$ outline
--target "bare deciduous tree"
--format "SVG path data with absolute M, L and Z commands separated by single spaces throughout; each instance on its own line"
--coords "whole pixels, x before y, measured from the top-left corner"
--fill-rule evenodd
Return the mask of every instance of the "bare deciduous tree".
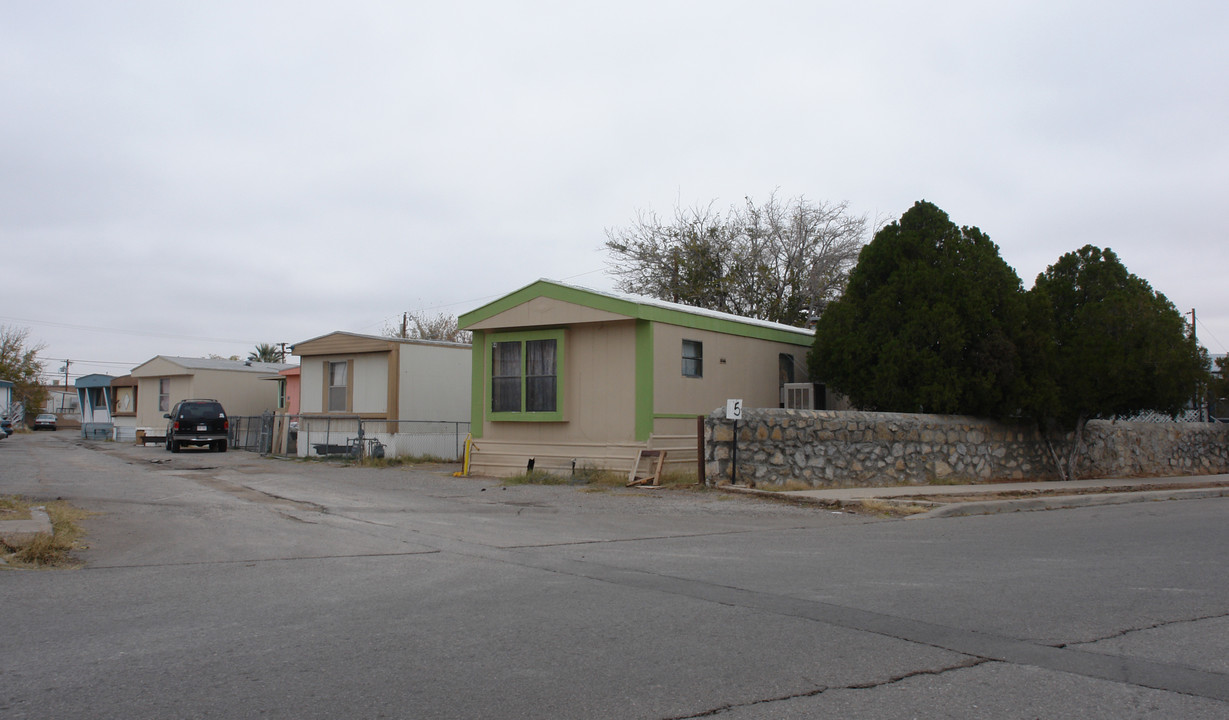
M 850 214 L 847 204 L 814 203 L 802 197 L 783 202 L 774 194 L 762 205 L 747 197 L 743 207 L 732 207 L 723 215 L 711 204 L 688 209 L 676 208 L 672 220 L 664 223 L 656 214 L 642 211 L 628 228 L 608 229 L 606 245 L 611 267 L 623 291 L 726 312 L 800 326 L 822 313 L 827 304 L 839 297 L 867 236 L 867 216 Z
M 46 404 L 48 392 L 41 382 L 44 363 L 38 359 L 38 355 L 44 348 L 43 344 L 28 345 L 29 329 L 0 325 L 0 378 L 14 383 L 12 408 L 0 408 L 0 413 L 15 415 L 28 409 L 35 413 Z
M 437 340 L 464 343 L 472 343 L 472 333 L 459 329 L 458 320 L 455 316 L 444 313 L 433 316 L 429 316 L 421 312 L 408 312 L 403 314 L 400 326 L 386 325 L 383 332 L 384 336 L 411 339 Z

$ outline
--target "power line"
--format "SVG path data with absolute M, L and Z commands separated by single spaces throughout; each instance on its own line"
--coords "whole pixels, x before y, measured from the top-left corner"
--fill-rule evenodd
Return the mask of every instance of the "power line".
M 484 296 L 418 308 L 415 312 L 443 309 L 465 304 L 476 303 L 492 300 L 503 296 L 503 294 L 491 294 Z M 607 268 L 598 268 L 561 278 L 560 281 L 565 281 L 599 272 L 603 272 Z M 396 319 L 400 313 L 390 316 L 386 316 L 378 321 L 361 326 L 360 329 L 364 329 L 373 327 L 378 324 L 388 324 L 391 319 Z
M 1196 324 L 1204 335 L 1211 337 L 1221 349 L 1222 353 L 1226 351 L 1226 347 L 1207 327 L 1203 322 L 1196 319 Z
M 93 332 L 122 334 L 126 335 L 200 341 L 233 344 L 256 344 L 264 341 L 257 341 L 228 338 L 214 338 L 191 335 L 128 330 L 124 329 L 99 326 L 82 325 L 43 320 L 0 315 L 0 319 L 17 322 Z
M 133 367 L 141 363 L 132 362 L 112 361 L 105 361 L 82 359 L 72 359 L 71 362 L 76 363 L 96 365 L 111 365 Z M 62 362 L 66 362 L 70 360 L 69 358 L 57 358 L 44 356 L 42 359 L 51 361 Z

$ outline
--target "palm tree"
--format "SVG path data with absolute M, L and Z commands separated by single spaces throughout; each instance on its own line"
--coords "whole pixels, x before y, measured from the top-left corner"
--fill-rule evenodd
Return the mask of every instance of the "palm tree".
M 284 361 L 283 355 L 276 344 L 263 343 L 255 345 L 255 350 L 249 353 L 247 360 L 250 361 L 270 363 L 279 363 Z

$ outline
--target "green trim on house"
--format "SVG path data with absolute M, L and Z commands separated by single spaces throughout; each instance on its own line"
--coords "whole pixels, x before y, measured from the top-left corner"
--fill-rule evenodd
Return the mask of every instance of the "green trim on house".
M 788 329 L 743 322 L 731 317 L 716 317 L 699 312 L 651 305 L 545 280 L 539 280 L 523 288 L 458 317 L 458 324 L 462 329 L 492 317 L 538 297 L 543 297 L 621 315 L 639 320 L 645 320 L 739 336 L 755 338 L 809 347 L 814 343 L 813 333 L 800 329 Z
M 486 387 L 483 398 L 485 418 L 494 421 L 535 422 L 564 422 L 566 362 L 565 333 L 564 328 L 556 328 L 492 333 L 486 336 L 483 346 L 484 366 L 483 381 L 492 377 L 492 358 L 488 347 L 499 342 L 518 342 L 522 343 L 521 394 L 522 408 L 527 398 L 524 343 L 528 341 L 552 339 L 556 340 L 555 411 L 551 412 L 495 412 L 491 410 L 492 402 L 493 382 L 485 382 Z
M 652 433 L 655 389 L 654 382 L 654 327 L 652 322 L 645 320 L 637 320 L 635 332 L 635 415 L 634 431 L 636 441 L 640 442 L 647 441 Z
M 485 377 L 484 373 L 486 352 L 485 331 L 475 330 L 472 335 L 471 363 L 472 367 L 471 394 L 471 414 L 470 431 L 474 439 L 480 439 L 483 435 L 484 414 L 483 409 L 483 399 L 485 395 Z

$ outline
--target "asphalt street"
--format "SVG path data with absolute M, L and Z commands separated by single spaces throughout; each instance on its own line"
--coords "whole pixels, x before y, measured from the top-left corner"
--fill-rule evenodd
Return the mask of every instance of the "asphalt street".
M 72 432 L 15 435 L 0 443 L 0 493 L 66 499 L 92 512 L 82 570 L 0 572 L 0 717 L 9 718 L 1002 718 L 1229 718 L 1229 498 L 1216 498 L 909 521 L 854 515 L 713 492 L 501 485 L 493 479 L 451 477 L 452 467 L 370 469 L 262 458 L 249 452 L 168 454 L 159 448 L 82 441 Z

